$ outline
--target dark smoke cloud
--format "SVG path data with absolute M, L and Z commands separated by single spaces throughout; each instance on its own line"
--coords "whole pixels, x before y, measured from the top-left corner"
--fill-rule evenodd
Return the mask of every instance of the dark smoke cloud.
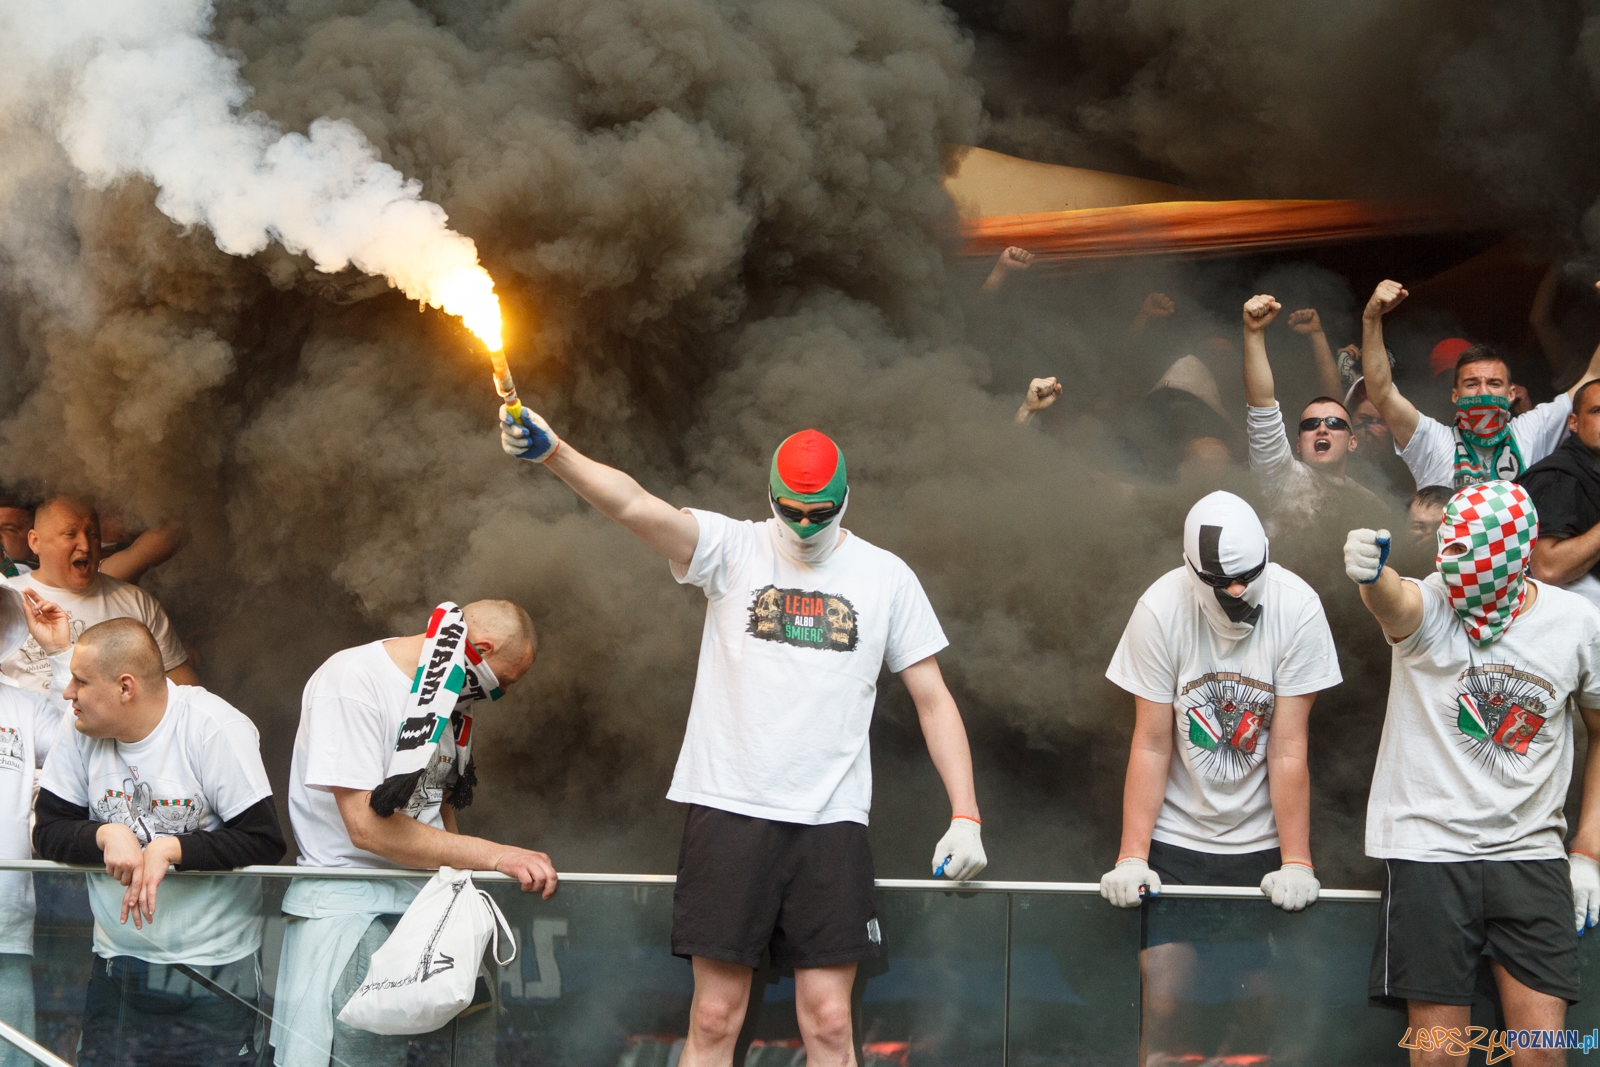
M 212 37 L 241 57 L 255 106 L 291 132 L 325 116 L 351 122 L 476 244 L 505 301 L 511 362 L 525 394 L 569 440 L 671 500 L 761 519 L 766 461 L 781 436 L 812 424 L 838 437 L 853 472 L 851 529 L 905 557 L 923 578 L 953 643 L 941 659 L 973 734 L 993 877 L 1092 879 L 1114 858 L 1132 701 L 1101 677 L 1135 598 L 1178 559 L 1182 514 L 1211 483 L 1124 483 L 1125 412 L 1171 361 L 1213 334 L 1238 339 L 1237 305 L 1263 287 L 1337 317 L 1360 300 L 1337 276 L 1301 267 L 1261 279 L 1248 266 L 1144 267 L 1072 280 L 1024 278 L 998 301 L 974 300 L 975 279 L 945 264 L 955 218 L 939 185 L 949 148 L 984 136 L 972 44 L 946 9 L 912 0 L 553 2 L 222 2 Z M 529 607 L 544 637 L 537 667 L 481 724 L 482 783 L 465 828 L 550 849 L 563 869 L 672 870 L 680 811 L 662 800 L 683 731 L 703 615 L 702 595 L 672 583 L 665 564 L 543 472 L 499 452 L 486 361 L 454 321 L 344 274 L 331 278 L 278 248 L 241 260 L 163 217 L 143 180 L 93 191 L 0 80 L 0 415 L 0 468 L 11 481 L 89 493 L 139 519 L 185 518 L 195 539 L 150 580 L 196 651 L 202 676 L 261 723 L 269 769 L 282 787 L 304 679 L 334 649 L 416 628 L 436 601 L 505 595 Z M 1184 37 L 1206 17 L 1078 4 L 1064 21 L 1020 5 L 973 20 L 995 143 L 1082 164 L 1109 159 L 1205 187 L 1303 195 L 1399 192 L 1425 150 L 1389 115 L 1367 141 L 1328 139 L 1333 106 L 1296 78 L 1348 92 L 1330 72 L 1298 73 L 1290 16 L 1254 13 L 1239 33 Z M 1314 715 L 1316 849 L 1330 885 L 1367 881 L 1359 828 L 1386 685 L 1388 655 L 1338 565 L 1338 542 L 1359 517 L 1332 513 L 1321 533 L 1274 546 L 1276 557 L 1323 590 L 1349 682 Z M 887 679 L 874 732 L 879 873 L 921 875 L 947 809 L 901 686 Z M 1150 340 L 1143 364 L 1122 359 L 1126 322 L 1151 288 L 1173 294 L 1182 320 Z M 1009 425 L 1019 391 L 1034 373 L 1069 377 L 1075 393 L 1026 432 Z M 1287 330 L 1270 337 L 1286 408 L 1312 395 Z M 1321 31 L 1335 59 L 1409 24 L 1403 10 L 1383 24 Z M 1240 56 L 1279 41 L 1284 52 L 1257 70 L 1213 67 L 1210 50 Z M 1476 29 L 1439 55 L 1472 57 L 1493 35 Z M 1071 38 L 1049 82 L 1039 72 L 1052 44 Z M 1238 392 L 1238 368 L 1216 364 L 1225 398 Z M 1190 105 L 1180 102 L 1210 70 L 1217 84 Z

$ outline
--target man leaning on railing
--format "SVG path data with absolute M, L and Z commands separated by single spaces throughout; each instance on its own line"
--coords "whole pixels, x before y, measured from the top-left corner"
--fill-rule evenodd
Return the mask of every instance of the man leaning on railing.
M 239 711 L 199 686 L 176 685 L 166 678 L 160 649 L 147 628 L 135 619 L 116 619 L 88 628 L 75 643 L 65 698 L 72 706 L 74 722 L 62 730 L 45 763 L 36 808 L 35 848 L 47 860 L 104 866 L 106 873 L 89 875 L 94 957 L 85 1006 L 78 1067 L 253 1063 L 262 1046 L 259 951 L 263 926 L 258 879 L 225 877 L 164 880 L 169 869 L 207 871 L 278 862 L 286 851 L 253 723 Z
M 302 867 L 495 870 L 517 879 L 525 892 L 555 893 L 558 877 L 546 854 L 457 833 L 455 812 L 470 803 L 475 774 L 471 753 L 474 714 L 528 672 L 536 656 L 536 637 L 528 613 L 509 601 L 489 600 L 458 606 L 448 602 L 435 609 L 426 632 L 357 646 L 333 654 L 305 685 L 287 796 Z M 365 977 L 371 959 L 417 894 L 420 879 L 297 877 L 283 899 L 286 922 L 271 1038 L 278 1067 L 405 1063 L 412 1036 L 366 1033 L 336 1019 Z M 495 1015 L 491 982 L 481 980 L 474 1003 L 438 1033 L 453 1045 L 455 1064 L 492 1062 Z

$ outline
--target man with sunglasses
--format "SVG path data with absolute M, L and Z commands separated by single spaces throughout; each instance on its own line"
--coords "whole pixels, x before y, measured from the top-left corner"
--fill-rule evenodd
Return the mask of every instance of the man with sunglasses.
M 850 994 L 858 962 L 881 952 L 867 824 L 872 794 L 868 734 L 881 667 L 900 674 L 915 704 L 931 757 L 946 787 L 953 817 L 930 863 L 932 875 L 962 882 L 985 867 L 969 747 L 963 723 L 934 656 L 948 644 L 920 583 L 904 561 L 841 527 L 848 496 L 845 461 L 835 442 L 813 429 L 802 430 L 780 443 L 769 467 L 770 520 L 740 521 L 709 511 L 673 508 L 626 474 L 583 456 L 530 411 L 513 421 L 501 407 L 502 445 L 510 455 L 544 464 L 601 513 L 627 528 L 668 561 L 678 582 L 700 586 L 708 600 L 693 702 L 668 799 L 689 805 L 675 887 L 672 950 L 692 962 L 695 990 L 681 1067 L 723 1067 L 731 1063 L 748 1002 L 754 969 L 768 952 L 775 967 L 795 969 L 797 1018 L 810 1062 L 849 1063 L 853 1054 Z
M 1474 345 L 1461 350 L 1456 359 L 1451 399 L 1457 412 L 1450 428 L 1421 412 L 1395 388 L 1383 341 L 1383 318 L 1405 300 L 1409 293 L 1400 283 L 1386 279 L 1376 287 L 1363 313 L 1363 367 L 1368 395 L 1390 427 L 1396 450 L 1412 472 L 1417 486 L 1451 484 L 1457 489 L 1496 480 L 1513 480 L 1555 450 L 1566 429 L 1574 394 L 1581 385 L 1600 376 L 1600 347 L 1595 351 L 1582 378 L 1563 394 L 1522 414 L 1513 415 L 1513 386 L 1506 358 L 1490 345 Z
M 1259 476 L 1269 503 L 1266 528 L 1273 535 L 1310 524 L 1339 496 L 1352 498 L 1364 512 L 1384 508 L 1378 497 L 1346 475 L 1347 462 L 1358 446 L 1345 406 L 1328 396 L 1317 397 L 1305 406 L 1298 424 L 1297 451 L 1291 449 L 1281 410 L 1275 398 L 1275 384 L 1265 345 L 1264 330 L 1277 316 L 1282 307 L 1274 297 L 1265 294 L 1252 297 L 1243 307 L 1244 380 L 1247 405 L 1247 428 L 1251 469 Z

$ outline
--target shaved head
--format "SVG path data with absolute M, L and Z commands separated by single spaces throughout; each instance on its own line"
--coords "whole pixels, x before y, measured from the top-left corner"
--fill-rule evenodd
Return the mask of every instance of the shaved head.
M 62 494 L 47 499 L 36 508 L 34 516 L 34 526 L 40 526 L 47 522 L 56 523 L 71 521 L 92 521 L 98 524 L 98 512 L 91 504 Z
M 531 618 L 524 609 L 512 602 L 504 600 L 481 600 L 464 605 L 463 612 L 469 633 L 475 639 L 490 639 L 508 655 L 515 658 L 524 653 L 532 655 L 537 653 L 537 637 Z
M 154 638 L 144 624 L 130 617 L 100 623 L 85 630 L 76 643 L 78 653 L 89 652 L 93 654 L 86 666 L 98 679 L 109 681 L 125 674 L 133 677 L 143 685 L 164 687 L 165 673 L 161 652 Z
M 506 600 L 480 600 L 466 605 L 462 608 L 468 631 L 468 639 L 483 652 L 485 661 L 504 687 L 521 678 L 531 667 L 537 652 L 537 638 L 530 616 L 519 606 Z

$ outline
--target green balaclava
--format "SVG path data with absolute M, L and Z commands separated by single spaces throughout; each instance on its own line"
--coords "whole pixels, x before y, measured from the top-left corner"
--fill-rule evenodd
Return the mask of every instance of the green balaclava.
M 790 436 L 781 443 L 774 453 L 769 478 L 769 490 L 776 513 L 776 501 L 780 497 L 807 504 L 827 502 L 839 507 L 844 504 L 848 491 L 846 465 L 841 451 L 829 437 L 813 429 L 806 429 Z M 809 539 L 838 522 L 799 524 L 779 515 L 780 520 L 801 539 Z

